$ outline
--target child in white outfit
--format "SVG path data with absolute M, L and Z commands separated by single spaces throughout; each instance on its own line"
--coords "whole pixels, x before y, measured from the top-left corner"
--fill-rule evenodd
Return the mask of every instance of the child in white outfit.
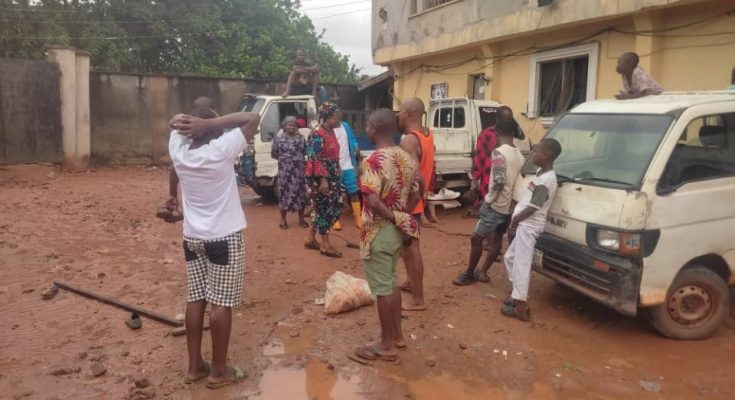
M 504 315 L 527 321 L 530 315 L 530 310 L 527 304 L 528 290 L 535 245 L 538 238 L 544 230 L 548 212 L 556 193 L 557 185 L 556 174 L 553 169 L 554 160 L 561 154 L 561 145 L 555 139 L 544 139 L 537 146 L 532 156 L 532 161 L 539 169 L 536 176 L 524 191 L 514 211 L 509 229 L 509 237 L 512 241 L 504 257 L 508 277 L 513 287 L 511 295 L 503 304 L 501 311 Z

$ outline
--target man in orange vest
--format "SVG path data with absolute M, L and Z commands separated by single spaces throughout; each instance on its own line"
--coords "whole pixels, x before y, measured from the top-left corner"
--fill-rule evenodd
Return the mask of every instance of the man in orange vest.
M 417 98 L 409 98 L 402 103 L 399 108 L 398 118 L 399 128 L 404 135 L 400 145 L 408 153 L 419 163 L 421 194 L 422 199 L 412 212 L 419 225 L 424 209 L 427 195 L 425 189 L 431 180 L 434 164 L 435 149 L 433 133 L 426 127 L 421 124 L 425 110 L 424 102 Z M 422 311 L 427 308 L 423 291 L 423 262 L 420 250 L 419 239 L 411 238 L 408 242 L 404 243 L 403 260 L 407 270 L 407 281 L 400 286 L 402 290 L 411 292 L 410 299 L 405 302 L 402 307 L 404 311 Z

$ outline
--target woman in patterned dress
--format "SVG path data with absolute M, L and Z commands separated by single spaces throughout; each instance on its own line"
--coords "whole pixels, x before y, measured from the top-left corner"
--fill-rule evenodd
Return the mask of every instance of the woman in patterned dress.
M 312 193 L 312 228 L 305 246 L 310 249 L 319 250 L 321 254 L 329 257 L 338 258 L 342 257 L 342 253 L 335 250 L 329 239 L 329 231 L 340 216 L 342 205 L 340 183 L 339 154 L 339 145 L 333 129 L 341 125 L 337 106 L 329 102 L 325 102 L 321 106 L 319 112 L 319 125 L 309 136 L 306 147 L 306 157 L 305 176 Z M 316 239 L 317 232 L 322 237 L 321 245 Z
M 305 152 L 306 142 L 299 132 L 295 117 L 289 116 L 282 121 L 282 129 L 275 138 L 272 146 L 271 157 L 278 160 L 278 175 L 279 207 L 281 219 L 279 227 L 286 230 L 288 226 L 286 217 L 288 212 L 297 212 L 299 217 L 299 225 L 304 228 L 310 227 L 304 218 L 305 194 L 305 181 L 304 177 L 305 163 Z

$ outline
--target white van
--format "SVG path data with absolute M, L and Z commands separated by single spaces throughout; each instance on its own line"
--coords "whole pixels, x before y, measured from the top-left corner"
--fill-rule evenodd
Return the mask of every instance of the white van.
M 306 138 L 317 125 L 316 110 L 316 102 L 313 96 L 290 96 L 286 98 L 279 96 L 256 94 L 245 94 L 237 108 L 238 112 L 255 112 L 260 114 L 261 118 L 260 124 L 252 145 L 243 154 L 235 167 L 240 181 L 249 185 L 258 195 L 271 199 L 276 199 L 278 195 L 277 185 L 278 167 L 278 161 L 271 158 L 271 147 L 273 140 L 281 128 L 281 122 L 286 116 L 303 117 L 306 121 L 306 127 L 298 130 Z
M 582 103 L 557 121 L 546 137 L 558 140 L 564 150 L 554 166 L 561 184 L 550 211 L 545 232 L 537 242 L 534 264 L 535 270 L 624 314 L 634 316 L 641 310 L 647 310 L 653 325 L 662 335 L 678 339 L 702 339 L 714 334 L 729 315 L 732 301 L 731 286 L 735 285 L 735 120 L 735 92 L 698 92 L 694 93 L 669 93 L 627 101 L 605 100 Z M 524 179 L 529 180 L 535 169 L 529 160 L 524 168 Z
M 490 100 L 472 100 L 465 97 L 458 97 L 431 101 L 426 126 L 430 126 L 434 134 L 436 153 L 435 157 L 437 178 L 437 183 L 442 187 L 461 190 L 470 188 L 470 180 L 468 176 L 472 169 L 473 159 L 477 138 L 484 129 L 495 124 L 497 110 L 503 104 Z M 526 155 L 531 149 L 530 141 L 519 128 L 518 137 L 515 141 L 516 146 Z

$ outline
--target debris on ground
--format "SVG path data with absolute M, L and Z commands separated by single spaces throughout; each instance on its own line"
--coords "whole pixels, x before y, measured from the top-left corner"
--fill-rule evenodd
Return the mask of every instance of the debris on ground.
M 662 388 L 661 384 L 657 382 L 653 381 L 646 381 L 640 380 L 642 381 L 639 381 L 640 386 L 645 390 L 649 392 L 657 393 L 661 392 Z
M 326 285 L 327 287 L 325 295 L 325 313 L 332 315 L 353 310 L 360 307 L 373 304 L 375 300 L 370 291 L 368 284 L 366 280 L 357 278 L 345 273 L 337 271 L 328 278 Z
M 50 375 L 55 376 L 61 376 L 79 372 L 81 371 L 81 367 L 77 366 L 55 366 L 57 367 L 52 367 L 49 372 Z
M 93 362 L 90 366 L 90 372 L 92 377 L 98 377 L 105 374 L 107 370 L 106 366 L 100 362 Z
M 50 300 L 55 297 L 59 290 L 59 288 L 55 285 L 51 285 L 50 287 L 42 292 L 41 296 L 43 300 Z

